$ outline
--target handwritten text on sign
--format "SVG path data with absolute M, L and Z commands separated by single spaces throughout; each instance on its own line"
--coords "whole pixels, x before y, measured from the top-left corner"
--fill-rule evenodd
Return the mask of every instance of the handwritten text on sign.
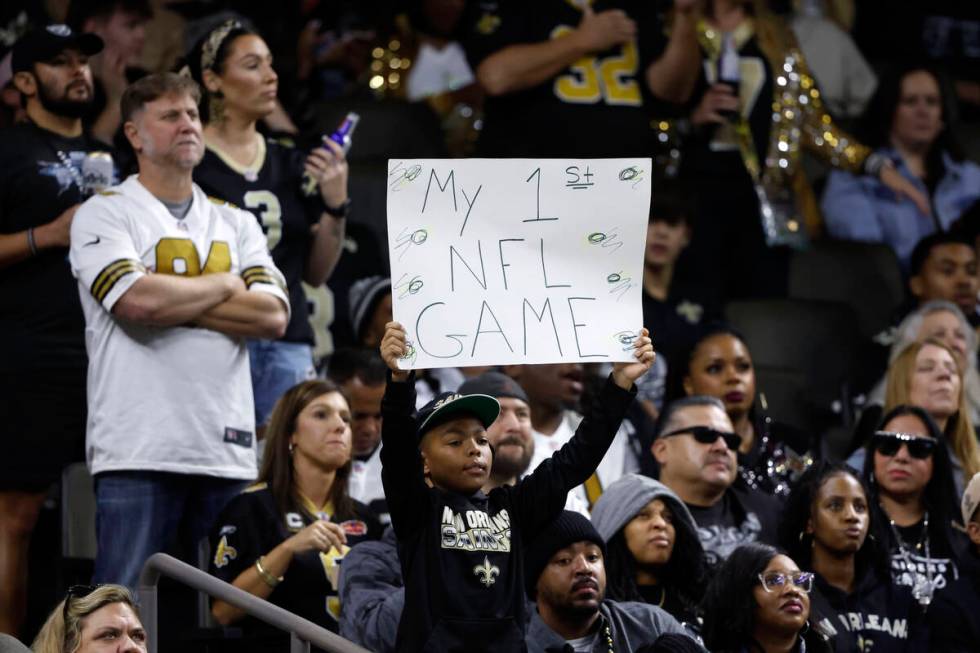
M 405 326 L 410 351 L 401 364 L 405 369 L 519 363 L 588 362 L 630 360 L 631 345 L 642 325 L 641 292 L 643 256 L 650 199 L 650 159 L 546 160 L 516 159 L 458 159 L 450 160 L 389 160 L 387 206 L 394 318 Z

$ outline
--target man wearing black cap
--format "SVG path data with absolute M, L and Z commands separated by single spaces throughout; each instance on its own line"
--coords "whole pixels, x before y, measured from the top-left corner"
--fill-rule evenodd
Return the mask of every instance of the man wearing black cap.
M 46 491 L 69 462 L 82 459 L 86 418 L 84 322 L 77 287 L 68 264 L 69 228 L 75 212 L 88 193 L 86 158 L 102 147 L 83 132 L 82 119 L 94 95 L 88 57 L 102 49 L 102 40 L 91 34 L 74 34 L 64 25 L 52 25 L 24 35 L 14 46 L 11 57 L 14 84 L 21 95 L 28 121 L 4 130 L 0 136 L 0 304 L 0 416 L 1 432 L 0 480 L 0 632 L 16 632 L 23 617 L 28 545 Z M 111 156 L 99 154 L 111 173 Z
M 405 581 L 405 609 L 399 622 L 398 651 L 497 653 L 525 650 L 524 545 L 561 512 L 568 491 L 592 474 L 608 448 L 633 397 L 635 380 L 649 369 L 654 359 L 652 344 L 644 328 L 635 342 L 634 361 L 616 363 L 599 397 L 567 445 L 515 486 L 498 487 L 485 495 L 481 490 L 489 478 L 491 452 L 486 430 L 498 416 L 499 404 L 492 396 L 444 393 L 413 415 L 415 396 L 412 375 L 399 367 L 399 361 L 408 354 L 404 328 L 391 321 L 382 340 L 381 353 L 391 372 L 382 405 L 382 475 Z
M 527 640 L 528 651 L 532 653 L 581 653 L 631 653 L 642 646 L 651 644 L 663 633 L 686 634 L 682 626 L 669 614 L 656 606 L 635 602 L 617 602 L 605 599 L 606 577 L 604 565 L 605 543 L 590 521 L 579 513 L 564 511 L 552 524 L 545 528 L 525 551 L 525 577 L 528 596 L 536 600 L 538 608 L 531 618 Z
M 487 435 L 493 450 L 493 458 L 488 482 L 482 487 L 485 493 L 496 487 L 515 484 L 527 470 L 534 451 L 534 443 L 527 395 L 518 383 L 506 375 L 499 372 L 491 371 L 468 380 L 459 387 L 459 394 L 482 394 L 496 398 L 500 406 L 499 415 L 495 422 L 487 428 Z

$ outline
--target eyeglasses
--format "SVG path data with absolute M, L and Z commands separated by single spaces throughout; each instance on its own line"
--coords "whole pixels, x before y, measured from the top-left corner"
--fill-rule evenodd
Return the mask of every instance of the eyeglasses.
M 689 434 L 698 442 L 704 444 L 712 444 L 719 438 L 723 439 L 728 449 L 736 452 L 741 445 L 742 439 L 737 433 L 719 431 L 707 426 L 693 426 L 678 429 L 661 435 L 661 438 L 671 437 L 681 435 Z
M 761 572 L 758 577 L 765 591 L 771 593 L 785 586 L 788 581 L 798 588 L 807 593 L 811 592 L 813 580 L 813 574 L 809 572 L 797 572 L 788 574 L 779 572 L 771 572 L 763 574 Z
M 937 443 L 934 439 L 905 433 L 878 431 L 873 435 L 872 443 L 875 450 L 885 456 L 893 456 L 897 454 L 903 444 L 906 445 L 909 455 L 917 459 L 925 459 L 932 456 Z
M 98 586 L 90 585 L 73 585 L 69 587 L 63 606 L 63 623 L 68 623 L 69 607 L 73 599 L 79 598 L 83 598 L 87 596 L 97 589 Z

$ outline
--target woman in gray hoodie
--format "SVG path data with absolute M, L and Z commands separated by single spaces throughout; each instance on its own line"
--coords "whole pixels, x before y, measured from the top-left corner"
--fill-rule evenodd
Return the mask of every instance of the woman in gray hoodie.
M 697 631 L 700 623 L 698 608 L 706 582 L 706 565 L 704 552 L 697 534 L 696 525 L 688 509 L 672 490 L 656 480 L 637 474 L 628 474 L 606 488 L 592 510 L 592 522 L 607 544 L 606 570 L 608 598 L 620 601 L 638 601 L 658 605 L 688 627 Z

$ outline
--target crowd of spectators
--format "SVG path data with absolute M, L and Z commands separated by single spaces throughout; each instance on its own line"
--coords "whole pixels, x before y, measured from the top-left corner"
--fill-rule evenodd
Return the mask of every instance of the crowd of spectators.
M 938 2 L 896 12 L 892 3 L 839 0 L 546 0 L 409 0 L 255 3 L 214 0 L 51 0 L 5 2 L 0 14 L 0 628 L 43 651 L 147 650 L 134 591 L 142 564 L 155 552 L 168 552 L 373 651 L 433 650 L 628 651 L 970 651 L 980 636 L 980 347 L 980 13 L 962 3 Z M 384 189 L 388 157 L 652 158 L 654 165 L 635 361 L 610 365 L 563 363 L 400 371 L 405 334 L 393 320 Z M 803 253 L 855 248 L 903 286 L 875 323 L 829 334 L 830 345 L 806 371 L 771 355 L 771 343 L 813 347 L 781 325 L 740 324 L 732 307 L 803 306 L 797 264 Z M 89 567 L 65 569 L 44 515 L 66 509 L 55 491 L 67 469 L 84 462 L 91 476 L 97 553 Z M 287 650 L 289 638 L 217 599 L 204 623 L 179 613 L 166 636 L 188 648 L 231 637 L 237 650 Z M 859 291 L 873 280 L 855 275 L 824 298 L 853 318 L 867 307 Z M 813 367 L 850 371 L 828 396 Z M 783 381 L 802 372 L 806 391 L 791 397 Z M 355 130 L 342 139 L 327 137 L 353 112 Z

